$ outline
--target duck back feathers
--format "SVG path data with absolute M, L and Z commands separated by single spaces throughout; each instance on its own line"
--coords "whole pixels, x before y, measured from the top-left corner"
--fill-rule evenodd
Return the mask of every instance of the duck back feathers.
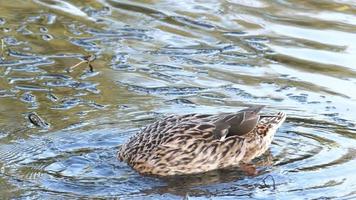
M 118 153 L 118 158 L 123 161 L 141 173 L 163 176 L 188 174 L 199 173 L 222 168 L 237 166 L 242 162 L 249 162 L 255 157 L 260 155 L 266 151 L 272 140 L 274 134 L 286 117 L 284 113 L 279 113 L 273 116 L 265 116 L 261 117 L 259 113 L 263 106 L 254 106 L 235 113 L 226 113 L 214 115 L 199 114 L 177 115 L 164 118 L 149 125 L 144 128 L 138 133 L 129 139 L 129 141 L 121 146 Z

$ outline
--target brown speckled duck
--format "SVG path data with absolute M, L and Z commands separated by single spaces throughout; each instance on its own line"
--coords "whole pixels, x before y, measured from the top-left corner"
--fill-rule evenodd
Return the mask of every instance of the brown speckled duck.
M 223 168 L 239 166 L 250 163 L 251 160 L 263 154 L 268 148 L 272 141 L 274 135 L 277 130 L 286 119 L 285 113 L 280 112 L 275 115 L 260 115 L 259 112 L 265 106 L 254 106 L 239 111 L 235 113 L 226 113 L 213 115 L 203 114 L 192 114 L 177 116 L 170 116 L 149 125 L 144 128 L 138 133 L 129 139 L 129 141 L 121 146 L 118 153 L 118 158 L 123 161 L 142 174 L 148 174 L 162 176 L 194 174 Z

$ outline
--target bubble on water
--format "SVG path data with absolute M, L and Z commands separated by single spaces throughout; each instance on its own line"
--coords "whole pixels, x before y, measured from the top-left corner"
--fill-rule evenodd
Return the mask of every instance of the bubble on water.
M 53 36 L 49 34 L 44 34 L 43 36 L 42 34 L 42 39 L 46 41 L 49 41 L 53 39 Z
M 48 31 L 48 29 L 47 28 L 42 26 L 42 27 L 39 28 L 39 31 L 42 33 L 47 33 Z
M 6 22 L 6 20 L 5 19 L 0 17 L 0 25 L 4 25 Z

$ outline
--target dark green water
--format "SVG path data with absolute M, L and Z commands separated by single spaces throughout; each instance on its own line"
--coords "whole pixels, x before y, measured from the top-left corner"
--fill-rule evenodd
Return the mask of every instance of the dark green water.
M 136 1 L 92 0 L 81 1 L 43 0 L 24 1 L 16 0 L 2 0 L 0 4 L 0 38 L 3 42 L 0 47 L 0 199 L 76 199 L 99 198 L 142 199 L 181 199 L 188 194 L 190 199 L 356 199 L 356 117 L 355 113 L 356 107 L 356 3 L 351 0 L 302 0 L 258 1 L 236 0 L 176 1 L 140 0 Z M 285 111 L 289 117 L 278 132 L 268 154 L 256 161 L 260 175 L 251 178 L 236 170 L 224 170 L 196 176 L 172 179 L 161 179 L 141 176 L 124 164 L 116 160 L 117 147 L 142 126 L 169 114 L 198 113 L 213 113 L 235 111 L 251 104 L 267 104 L 266 112 Z M 95 54 L 94 72 L 90 72 L 84 64 L 70 72 L 66 70 L 80 61 L 81 56 Z M 34 111 L 48 123 L 48 127 L 37 127 L 30 123 L 26 115 Z

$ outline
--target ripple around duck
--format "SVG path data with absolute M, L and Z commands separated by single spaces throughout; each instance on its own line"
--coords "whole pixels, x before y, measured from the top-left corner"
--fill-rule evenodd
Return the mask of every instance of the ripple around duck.
M 35 138 L 20 144 L 5 145 L 0 148 L 0 162 L 7 173 L 18 173 L 23 183 L 34 188 L 31 183 L 36 183 L 35 191 L 44 189 L 54 194 L 69 193 L 85 197 L 93 196 L 100 197 L 118 196 L 125 197 L 140 197 L 143 191 L 146 195 L 164 194 L 168 192 L 172 195 L 183 196 L 188 193 L 194 196 L 208 195 L 221 196 L 236 196 L 236 192 L 242 197 L 252 197 L 256 198 L 260 195 L 267 194 L 272 186 L 272 182 L 264 183 L 265 174 L 268 173 L 273 176 L 278 191 L 287 196 L 295 192 L 301 192 L 299 183 L 301 176 L 309 176 L 309 181 L 305 185 L 305 190 L 318 190 L 329 188 L 351 186 L 352 181 L 347 178 L 347 174 L 333 172 L 332 168 L 347 168 L 352 171 L 355 149 L 347 149 L 340 145 L 343 140 L 350 140 L 331 132 L 326 131 L 321 128 L 306 128 L 297 125 L 292 122 L 287 122 L 278 133 L 271 149 L 271 154 L 258 159 L 256 163 L 261 174 L 253 179 L 245 178 L 243 174 L 237 170 L 233 169 L 211 172 L 206 174 L 157 180 L 153 178 L 140 176 L 126 165 L 117 161 L 115 157 L 117 145 L 123 142 L 137 130 L 119 133 L 115 130 L 80 132 L 63 132 Z M 314 135 L 315 131 L 324 132 L 324 136 Z M 286 131 L 294 126 L 298 132 Z M 311 176 L 310 172 L 317 172 L 319 176 Z M 327 138 L 328 134 L 333 135 L 333 140 Z M 322 171 L 326 176 L 321 176 Z
M 145 187 L 150 187 L 151 184 L 157 184 L 150 178 L 141 178 L 137 174 L 132 172 L 128 167 L 121 164 L 112 155 L 116 154 L 117 147 L 117 142 L 123 139 L 117 138 L 117 134 L 111 130 L 111 134 L 104 134 L 97 132 L 78 133 L 75 137 L 67 135 L 63 138 L 63 133 L 44 138 L 37 138 L 31 141 L 30 145 L 18 144 L 3 146 L 0 150 L 0 162 L 3 168 L 17 171 L 24 182 L 29 186 L 34 181 L 40 183 L 39 188 L 56 193 L 69 192 L 84 196 L 95 194 L 97 196 L 106 196 L 105 194 L 111 193 L 112 195 L 119 194 L 131 193 L 135 194 Z M 114 192 L 113 187 L 120 188 L 119 191 Z M 134 179 L 127 179 L 127 176 L 137 177 Z M 130 131 L 120 135 L 128 135 Z

